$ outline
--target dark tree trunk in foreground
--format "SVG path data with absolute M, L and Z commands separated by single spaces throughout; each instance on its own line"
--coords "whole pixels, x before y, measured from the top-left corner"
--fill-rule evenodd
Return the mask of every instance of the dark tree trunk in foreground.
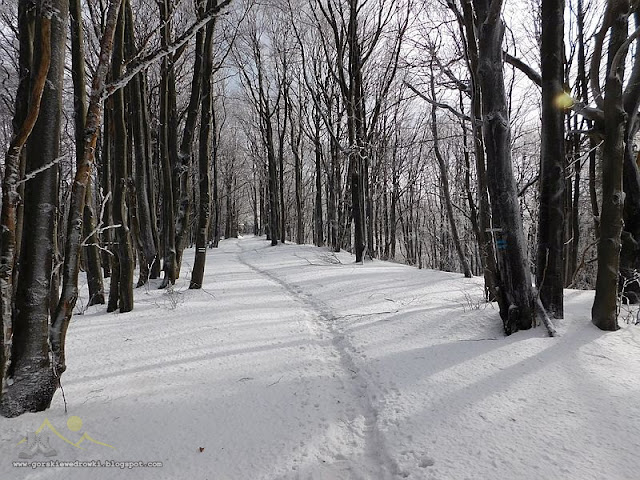
M 273 133 L 271 123 L 271 118 L 267 114 L 267 118 L 263 119 L 267 144 L 268 168 L 269 213 L 269 231 L 271 238 L 271 245 L 276 246 L 280 237 L 279 231 L 280 223 L 280 217 L 278 197 L 277 186 L 277 171 L 276 160 L 273 143 Z M 268 110 L 268 101 L 265 100 L 267 106 L 264 108 Z
M 214 140 L 214 144 L 212 149 L 211 170 L 212 176 L 211 180 L 213 211 L 213 216 L 211 230 L 211 243 L 213 248 L 218 248 L 220 237 L 220 228 L 221 204 L 219 196 L 218 181 L 219 162 L 217 152 L 217 141 L 218 137 L 216 124 L 215 113 L 212 117 L 213 124 L 212 127 L 212 137 Z
M 140 86 L 142 94 L 142 122 L 145 145 L 146 145 L 146 155 L 144 167 L 147 184 L 147 200 L 149 207 L 150 216 L 149 220 L 151 227 L 153 242 L 155 253 L 150 269 L 149 276 L 152 280 L 160 277 L 161 268 L 160 253 L 160 242 L 156 207 L 157 201 L 156 189 L 150 187 L 157 185 L 154 173 L 154 156 L 152 152 L 152 137 L 150 128 L 148 98 L 146 77 L 143 75 L 140 79 L 141 81 Z M 145 199 L 140 199 L 143 204 Z
M 623 106 L 626 114 L 625 131 L 625 144 L 623 174 L 623 187 L 625 194 L 623 214 L 623 221 L 622 246 L 620 262 L 620 278 L 623 300 L 629 303 L 640 303 L 640 170 L 638 162 L 640 157 L 634 150 L 634 139 L 640 127 L 638 120 L 638 110 L 640 106 L 640 59 L 638 43 L 636 38 L 635 54 L 633 58 L 633 67 L 624 91 Z M 635 25 L 640 27 L 640 10 L 634 11 Z
M 482 96 L 483 132 L 486 151 L 488 184 L 491 201 L 493 225 L 496 230 L 498 274 L 498 302 L 506 335 L 519 330 L 532 328 L 534 321 L 534 305 L 522 221 L 512 169 L 510 124 L 507 99 L 504 83 L 504 68 L 502 45 L 505 28 L 501 16 L 502 0 L 474 0 L 473 4 L 477 15 L 478 45 L 478 75 Z
M 6 381 L 7 371 L 11 361 L 14 279 L 13 271 L 16 260 L 17 207 L 19 200 L 18 187 L 21 152 L 31 133 L 37 120 L 51 59 L 51 28 L 50 11 L 40 16 L 40 55 L 38 68 L 33 77 L 31 92 L 27 91 L 30 81 L 27 75 L 31 69 L 32 60 L 33 24 L 34 12 L 29 10 L 28 2 L 21 2 L 19 10 L 20 60 L 22 76 L 16 101 L 16 109 L 14 117 L 14 135 L 5 158 L 5 168 L 2 186 L 2 207 L 0 221 L 2 230 L 0 248 L 0 414 L 11 416 L 18 415 L 25 410 L 20 399 L 13 399 L 18 405 L 10 403 L 5 408 L 4 393 L 7 387 Z
M 42 411 L 48 407 L 58 384 L 49 358 L 48 332 L 54 240 L 54 227 L 58 196 L 58 170 L 54 162 L 59 155 L 63 81 L 68 14 L 68 0 L 56 0 L 49 3 L 43 2 L 41 8 L 51 7 L 50 11 L 42 11 L 40 28 L 36 29 L 36 48 L 34 56 L 35 64 L 39 65 L 49 53 L 42 36 L 48 33 L 47 25 L 50 16 L 51 27 L 50 46 L 51 59 L 46 84 L 42 96 L 39 115 L 27 144 L 27 172 L 45 169 L 25 183 L 25 207 L 24 229 L 30 234 L 24 239 L 20 262 L 20 276 L 16 294 L 11 361 L 9 376 L 13 382 L 7 388 L 2 400 L 2 415 L 16 416 L 26 412 Z
M 559 102 L 563 94 L 564 72 L 564 0 L 542 0 L 541 74 L 542 78 L 542 142 L 541 149 L 539 226 L 536 265 L 536 285 L 543 305 L 554 318 L 563 318 L 564 262 L 563 258 L 564 246 L 564 204 L 565 176 L 563 159 L 565 154 L 563 112 L 562 106 Z
M 196 235 L 196 250 L 194 264 L 189 288 L 197 289 L 202 287 L 205 268 L 211 205 L 210 169 L 212 152 L 215 157 L 216 149 L 211 147 L 211 141 L 216 139 L 215 116 L 213 112 L 212 81 L 213 70 L 212 45 L 215 21 L 212 21 L 206 28 L 202 58 L 202 108 L 199 139 L 198 182 L 200 196 L 198 214 L 198 225 Z M 218 0 L 208 0 L 207 9 L 212 8 Z
M 291 115 L 290 128 L 290 138 L 292 151 L 294 159 L 295 192 L 296 214 L 296 243 L 300 244 L 304 244 L 304 222 L 302 186 L 303 182 L 302 173 L 303 156 L 302 143 L 302 117 L 299 110 L 296 116 Z M 292 112 L 291 100 L 287 94 L 286 102 L 287 100 L 288 108 Z
M 610 11 L 611 25 L 609 37 L 609 51 L 606 80 L 604 92 L 604 124 L 605 134 L 602 159 L 602 209 L 600 227 L 600 236 L 598 244 L 598 266 L 595 297 L 592 309 L 592 321 L 599 329 L 612 331 L 618 329 L 617 318 L 618 286 L 619 276 L 621 237 L 623 222 L 622 218 L 624 199 L 622 179 L 625 147 L 625 114 L 623 104 L 623 91 L 624 67 L 626 52 L 627 25 L 629 9 L 629 0 L 617 0 L 610 3 Z
M 351 187 L 352 215 L 354 227 L 354 244 L 356 263 L 362 262 L 367 252 L 365 252 L 368 235 L 365 208 L 365 187 L 368 175 L 366 157 L 369 153 L 366 144 L 364 105 L 363 67 L 359 28 L 359 18 L 360 6 L 358 0 L 350 0 L 347 34 L 348 54 L 348 87 L 343 85 L 343 94 L 347 110 L 348 132 L 350 153 L 349 154 L 349 166 Z

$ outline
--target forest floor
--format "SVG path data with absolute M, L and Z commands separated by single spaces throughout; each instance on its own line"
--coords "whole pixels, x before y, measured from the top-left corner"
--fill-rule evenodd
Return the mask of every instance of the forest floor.
M 129 314 L 106 314 L 104 306 L 91 307 L 74 316 L 68 334 L 68 369 L 62 378 L 68 413 L 59 390 L 49 411 L 0 420 L 0 479 L 79 479 L 256 480 L 265 479 L 358 480 L 414 479 L 453 480 L 589 480 L 634 480 L 640 470 L 640 326 L 623 322 L 621 331 L 606 334 L 593 327 L 588 317 L 594 292 L 565 291 L 566 318 L 558 323 L 559 338 L 548 338 L 544 326 L 504 338 L 496 308 L 482 302 L 482 279 L 376 261 L 355 265 L 352 256 L 309 246 L 287 245 L 272 247 L 263 239 L 253 237 L 224 241 L 208 254 L 206 279 L 202 290 L 187 290 L 193 251 L 185 252 L 182 275 L 172 290 L 156 290 L 156 284 L 136 290 L 136 308 Z M 51 467 L 15 466 L 14 462 L 77 461 L 116 461 L 116 467 Z M 19 458 L 30 450 L 21 440 L 44 424 L 40 449 L 32 459 Z M 162 467 L 134 467 L 122 462 L 162 462 Z

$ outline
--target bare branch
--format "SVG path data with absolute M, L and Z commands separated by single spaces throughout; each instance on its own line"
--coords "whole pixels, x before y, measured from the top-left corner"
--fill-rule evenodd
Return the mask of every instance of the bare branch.
M 452 107 L 446 104 L 438 102 L 429 98 L 422 93 L 417 90 L 416 88 L 406 81 L 402 82 L 419 97 L 426 102 L 439 108 L 445 109 L 454 114 L 458 118 L 467 121 L 471 121 L 471 118 L 459 112 Z
M 542 78 L 540 74 L 531 67 L 525 63 L 521 60 L 504 51 L 504 59 L 506 63 L 508 63 L 519 70 L 523 73 L 537 85 L 541 87 L 542 82 Z

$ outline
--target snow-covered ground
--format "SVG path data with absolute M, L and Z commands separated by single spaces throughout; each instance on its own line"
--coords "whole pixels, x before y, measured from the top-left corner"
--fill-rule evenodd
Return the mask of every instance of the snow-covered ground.
M 192 252 L 186 252 L 182 276 L 173 291 L 137 289 L 135 310 L 128 314 L 106 314 L 100 306 L 73 317 L 68 336 L 68 369 L 62 378 L 69 414 L 58 391 L 49 411 L 0 420 L 0 479 L 157 479 L 180 480 L 339 479 L 538 480 L 634 480 L 640 478 L 640 326 L 623 324 L 620 332 L 602 333 L 589 320 L 592 292 L 566 291 L 566 319 L 559 324 L 560 338 L 547 338 L 543 327 L 504 338 L 496 309 L 482 303 L 482 279 L 464 279 L 461 275 L 424 270 L 378 261 L 355 265 L 351 256 L 309 246 L 284 245 L 271 248 L 263 238 L 222 241 L 219 249 L 209 251 L 206 281 L 202 291 L 187 290 Z M 60 461 L 163 462 L 161 467 L 15 467 L 13 462 Z M 28 453 L 27 443 L 17 444 L 47 419 L 68 444 L 47 427 L 52 457 L 44 457 L 42 448 L 33 459 L 19 459 L 20 453 Z

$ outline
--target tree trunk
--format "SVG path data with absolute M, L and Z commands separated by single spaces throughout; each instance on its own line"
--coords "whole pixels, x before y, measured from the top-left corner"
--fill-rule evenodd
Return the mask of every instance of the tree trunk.
M 290 123 L 291 143 L 294 160 L 295 192 L 296 212 L 296 243 L 300 244 L 304 244 L 304 228 L 303 205 L 302 182 L 303 184 L 302 173 L 302 166 L 303 162 L 301 145 L 302 141 L 302 119 L 298 111 L 297 120 L 298 124 L 296 133 L 295 123 L 292 118 Z
M 563 233 L 565 220 L 564 213 L 565 171 L 563 167 L 565 155 L 563 108 L 557 103 L 563 94 L 564 72 L 564 0 L 542 0 L 541 74 L 542 78 L 542 128 L 541 163 L 539 180 L 540 190 L 539 225 L 536 264 L 536 284 L 542 304 L 554 318 L 563 318 L 564 261 L 563 257 L 564 249 Z
M 623 300 L 629 303 L 638 303 L 640 299 L 640 170 L 637 163 L 638 155 L 634 151 L 634 139 L 640 126 L 638 122 L 638 109 L 640 105 L 640 60 L 637 39 L 636 42 L 636 53 L 633 60 L 633 67 L 624 92 L 623 105 L 626 114 L 625 125 L 625 146 L 623 172 L 623 187 L 625 194 L 623 213 L 624 224 L 622 238 L 622 246 L 620 262 L 620 278 Z M 640 25 L 640 11 L 636 10 L 634 14 L 636 27 Z
M 322 208 L 322 183 L 321 172 L 322 154 L 320 140 L 320 116 L 317 112 L 314 116 L 315 134 L 315 143 L 314 147 L 315 153 L 315 191 L 314 214 L 314 221 L 315 245 L 319 247 L 324 246 L 322 218 L 323 213 Z
M 42 172 L 26 182 L 24 204 L 25 212 L 24 229 L 29 232 L 29 239 L 24 239 L 20 262 L 20 277 L 16 292 L 11 361 L 9 375 L 12 381 L 4 393 L 0 407 L 1 413 L 6 416 L 16 416 L 26 412 L 41 411 L 48 408 L 58 383 L 50 364 L 48 339 L 49 306 L 54 244 L 54 227 L 58 195 L 58 171 L 55 161 L 59 155 L 62 97 L 68 12 L 68 0 L 55 0 L 41 5 L 40 18 L 40 28 L 36 30 L 36 50 L 34 54 L 35 64 L 40 65 L 50 53 L 49 69 L 37 119 L 27 143 L 27 173 L 43 167 Z M 49 43 L 47 39 L 49 20 L 51 27 Z M 34 86 L 39 81 L 37 77 L 32 79 Z
M 65 351 L 65 345 L 66 333 L 78 295 L 78 282 L 79 262 L 82 239 L 82 216 L 87 195 L 86 190 L 90 182 L 91 172 L 95 159 L 95 151 L 102 118 L 102 96 L 108 71 L 117 19 L 120 8 L 121 0 L 111 0 L 105 23 L 105 27 L 101 42 L 101 51 L 100 60 L 93 77 L 84 135 L 83 160 L 76 172 L 71 195 L 71 202 L 68 219 L 63 270 L 63 283 L 62 294 L 52 321 L 49 336 L 54 364 L 59 375 L 66 370 Z M 114 271 L 112 278 L 119 278 L 118 272 Z
M 164 256 L 163 263 L 164 277 L 160 288 L 165 288 L 170 284 L 174 285 L 177 276 L 176 265 L 175 228 L 174 205 L 173 184 L 171 163 L 171 154 L 172 150 L 170 128 L 176 128 L 171 126 L 171 114 L 170 87 L 173 76 L 173 65 L 168 58 L 164 57 L 162 61 L 160 88 L 160 128 L 159 137 L 161 164 L 163 183 L 163 218 Z M 170 28 L 168 0 L 159 1 L 161 23 L 163 23 L 162 31 L 162 45 L 166 48 L 170 43 Z
M 202 287 L 205 268 L 211 205 L 211 188 L 210 183 L 211 155 L 216 153 L 216 148 L 211 146 L 211 141 L 216 139 L 215 116 L 213 110 L 212 85 L 213 65 L 212 51 L 213 47 L 212 43 L 215 24 L 215 20 L 207 26 L 203 42 L 202 61 L 202 108 L 199 139 L 199 195 L 198 226 L 196 236 L 196 250 L 194 264 L 189 289 L 198 289 Z M 208 0 L 207 9 L 212 8 L 218 0 Z
M 498 299 L 505 332 L 508 335 L 518 330 L 532 328 L 534 319 L 533 295 L 522 223 L 522 217 L 519 207 L 515 182 L 512 170 L 510 122 L 504 80 L 502 44 L 505 27 L 500 15 L 502 0 L 473 0 L 477 16 L 478 44 L 478 77 L 482 95 L 482 109 L 484 144 L 486 149 L 488 184 L 491 201 L 493 225 L 496 229 L 498 249 Z
M 454 244 L 465 277 L 470 278 L 473 276 L 468 261 L 465 256 L 462 247 L 453 211 L 453 205 L 449 188 L 449 182 L 447 168 L 445 161 L 440 151 L 436 111 L 436 100 L 435 81 L 432 67 L 430 84 L 431 88 L 431 95 L 434 102 L 431 109 L 431 128 L 434 146 L 434 152 L 439 166 L 441 185 L 447 214 Z
M 479 76 L 479 70 L 478 47 L 474 20 L 475 16 L 470 0 L 463 0 L 462 5 L 463 12 L 464 34 L 466 38 L 466 57 L 471 79 L 471 104 L 472 132 L 474 147 L 478 196 L 478 225 L 482 239 L 479 246 L 485 286 L 485 299 L 492 301 L 497 300 L 497 273 L 496 252 L 494 247 L 493 236 L 491 232 L 491 215 L 488 191 L 486 167 L 486 159 L 482 128 L 482 94 Z
M 152 212 L 149 200 L 149 188 L 152 180 L 148 178 L 147 167 L 151 155 L 147 137 L 145 133 L 148 121 L 146 109 L 146 104 L 143 100 L 145 93 L 143 85 L 145 74 L 139 73 L 129 83 L 126 88 L 127 98 L 132 107 L 130 111 L 130 123 L 132 130 L 135 155 L 135 197 L 137 225 L 136 232 L 140 245 L 141 280 L 138 281 L 138 286 L 145 284 L 146 280 L 142 274 L 143 270 L 149 271 L 149 267 L 156 261 L 158 249 L 157 241 L 154 237 L 155 223 L 152 219 Z M 125 34 L 125 45 L 127 58 L 131 58 L 136 54 L 133 10 L 129 0 L 125 2 L 126 23 Z
M 21 152 L 37 121 L 51 59 L 51 27 L 50 12 L 40 12 L 40 64 L 31 83 L 28 77 L 33 59 L 32 45 L 34 38 L 33 34 L 34 12 L 28 2 L 20 2 L 19 10 L 20 66 L 22 75 L 16 100 L 16 108 L 14 118 L 14 134 L 5 158 L 5 168 L 2 186 L 2 208 L 0 216 L 0 224 L 2 228 L 0 249 L 0 413 L 13 416 L 14 405 L 10 405 L 6 412 L 4 406 L 4 393 L 7 387 L 6 380 L 7 368 L 10 367 L 13 329 L 13 323 L 14 272 L 16 257 L 17 206 L 20 199 L 18 191 Z M 22 413 L 22 405 L 17 405 L 16 415 Z M 27 91 L 32 82 L 31 92 Z
M 284 200 L 284 145 L 287 128 L 287 124 L 289 113 L 285 105 L 284 112 L 283 126 L 277 125 L 280 129 L 278 141 L 278 169 L 279 177 L 278 182 L 280 223 L 279 230 L 281 243 L 285 244 L 286 238 L 286 210 Z M 283 87 L 285 96 L 287 95 L 287 86 Z
M 131 159 L 129 155 L 124 94 L 123 89 L 117 89 L 113 95 L 114 145 L 114 175 L 113 218 L 116 238 L 118 243 L 116 251 L 119 268 L 118 308 L 122 314 L 133 310 L 133 256 L 130 232 L 128 224 L 128 213 L 126 202 Z M 113 78 L 119 78 L 122 74 L 122 67 L 124 59 L 124 48 L 125 14 L 124 4 L 122 4 L 115 34 L 114 41 L 112 66 Z
M 196 123 L 200 109 L 202 84 L 203 80 L 203 54 L 205 35 L 205 30 L 200 30 L 196 33 L 194 62 L 190 98 L 187 110 L 187 115 L 177 159 L 177 163 L 174 168 L 174 187 L 178 189 L 177 201 L 176 224 L 175 230 L 176 234 L 176 268 L 179 272 L 181 266 L 183 253 L 186 243 L 191 207 L 190 167 L 193 150 L 193 145 L 196 129 Z M 198 13 L 200 18 L 205 11 L 203 2 L 199 2 Z
M 74 87 L 74 113 L 75 129 L 76 169 L 80 166 L 84 157 L 84 135 L 88 102 L 86 90 L 86 83 L 84 45 L 84 36 L 81 4 L 79 0 L 70 0 L 70 7 L 72 51 L 72 75 Z M 88 305 L 105 304 L 104 290 L 97 236 L 95 230 L 95 220 L 90 182 L 87 187 L 83 219 L 83 234 L 85 238 L 84 248 L 86 261 L 86 272 L 89 291 L 89 298 Z
M 100 225 L 102 230 L 101 235 L 101 243 L 103 247 L 101 254 L 103 273 L 104 278 L 109 278 L 111 275 L 111 265 L 113 258 L 112 252 L 113 248 L 113 233 L 111 228 L 112 222 L 111 214 L 112 194 L 112 144 L 113 138 L 111 112 L 112 98 L 106 100 L 106 103 L 109 108 L 105 108 L 104 115 L 104 124 L 102 140 L 101 170 L 100 168 L 103 200 L 102 198 Z
M 602 168 L 602 211 L 600 225 L 600 236 L 598 244 L 598 264 L 595 299 L 592 309 L 592 321 L 599 329 L 612 331 L 618 329 L 617 319 L 618 307 L 618 286 L 620 262 L 621 235 L 623 227 L 622 215 L 624 202 L 623 181 L 623 168 L 625 149 L 625 113 L 623 103 L 624 60 L 626 56 L 627 25 L 629 8 L 629 0 L 617 0 L 610 3 L 612 21 L 609 38 L 609 52 L 604 97 L 605 135 L 603 147 Z

